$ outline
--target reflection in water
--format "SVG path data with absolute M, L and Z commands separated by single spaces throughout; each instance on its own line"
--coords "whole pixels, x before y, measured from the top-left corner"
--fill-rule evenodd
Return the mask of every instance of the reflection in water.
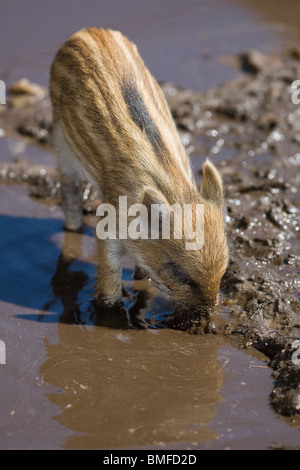
M 216 405 L 221 399 L 219 392 L 223 382 L 223 375 L 217 356 L 221 341 L 217 335 L 195 336 L 176 331 L 155 328 L 145 318 L 145 312 L 153 305 L 150 316 L 159 311 L 157 300 L 150 288 L 140 281 L 126 281 L 127 298 L 122 309 L 99 309 L 90 300 L 91 282 L 87 267 L 91 265 L 84 259 L 81 250 L 82 235 L 65 233 L 63 247 L 52 282 L 53 298 L 58 298 L 64 304 L 58 327 L 59 344 L 51 344 L 45 339 L 46 360 L 41 367 L 43 380 L 57 387 L 57 392 L 47 395 L 48 399 L 59 406 L 61 411 L 54 419 L 74 432 L 64 444 L 64 448 L 103 448 L 157 445 L 162 443 L 207 441 L 217 437 L 208 427 L 216 412 Z M 72 270 L 72 265 L 77 263 L 79 258 L 82 270 Z M 54 299 L 46 304 L 44 310 L 49 309 Z
M 146 279 L 133 280 L 133 271 L 125 266 L 124 270 L 123 293 L 123 303 L 121 307 L 105 307 L 92 300 L 93 290 L 92 283 L 95 277 L 95 272 L 91 272 L 92 263 L 82 257 L 82 235 L 77 233 L 65 232 L 63 242 L 62 250 L 57 263 L 56 271 L 51 281 L 52 291 L 52 298 L 46 302 L 40 315 L 40 321 L 46 320 L 47 314 L 56 302 L 60 301 L 62 305 L 62 312 L 59 317 L 59 322 L 71 324 L 90 324 L 120 329 L 137 328 L 143 329 L 154 324 L 160 326 L 165 317 L 170 313 L 165 302 L 157 296 L 157 291 L 150 281 Z
M 80 306 L 77 298 L 78 294 L 86 284 L 88 280 L 88 275 L 82 271 L 72 271 L 70 268 L 75 259 L 80 256 L 80 243 L 73 244 L 71 240 L 76 239 L 77 234 L 71 234 L 66 232 L 64 237 L 63 247 L 57 263 L 57 268 L 51 282 L 54 299 L 58 299 L 62 302 L 63 308 L 63 312 L 58 320 L 67 323 L 73 323 L 77 324 L 81 322 Z M 51 307 L 51 301 L 45 305 L 43 310 L 46 311 Z M 69 252 L 71 248 L 73 252 Z
M 223 377 L 217 357 L 218 341 L 210 336 L 192 336 L 169 330 L 128 330 L 126 334 L 119 331 L 100 327 L 90 328 L 85 326 L 58 324 L 59 344 L 46 344 L 47 359 L 40 369 L 44 380 L 58 387 L 57 392 L 48 395 L 49 400 L 60 406 L 62 412 L 53 419 L 72 430 L 83 434 L 70 437 L 64 445 L 65 448 L 100 448 L 154 445 L 179 441 L 184 442 L 197 442 L 211 440 L 217 437 L 208 427 L 216 412 L 216 405 L 221 399 L 218 392 L 223 384 Z

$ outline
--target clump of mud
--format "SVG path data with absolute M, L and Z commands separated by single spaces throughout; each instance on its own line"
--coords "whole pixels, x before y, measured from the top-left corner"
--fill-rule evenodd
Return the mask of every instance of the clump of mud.
M 226 203 L 225 218 L 231 254 L 230 266 L 223 280 L 222 291 L 232 305 L 231 315 L 232 320 L 221 328 L 221 332 L 228 335 L 241 347 L 254 346 L 269 358 L 269 365 L 274 369 L 274 386 L 270 399 L 275 410 L 285 416 L 300 414 L 300 351 L 300 342 L 300 302 L 299 298 L 300 276 L 300 205 L 299 198 L 300 176 L 300 106 L 292 103 L 292 83 L 300 78 L 300 61 L 298 55 L 290 50 L 285 57 L 274 57 L 255 51 L 247 51 L 234 59 L 241 74 L 238 79 L 202 93 L 182 89 L 170 83 L 161 84 L 187 151 L 191 155 L 194 171 L 200 168 L 204 159 L 209 157 L 220 170 L 224 180 Z M 36 97 L 23 91 L 23 99 L 13 89 L 7 105 L 0 115 L 0 128 L 5 129 L 5 134 L 25 139 L 48 148 L 52 148 L 51 127 L 51 110 L 49 98 L 40 94 Z M 3 154 L 0 166 L 0 181 L 29 184 L 31 196 L 49 199 L 59 203 L 60 187 L 55 168 L 47 169 L 22 161 L 7 164 Z M 93 212 L 97 195 L 91 186 L 85 185 L 84 200 L 86 212 Z M 208 328 L 205 332 L 216 332 Z

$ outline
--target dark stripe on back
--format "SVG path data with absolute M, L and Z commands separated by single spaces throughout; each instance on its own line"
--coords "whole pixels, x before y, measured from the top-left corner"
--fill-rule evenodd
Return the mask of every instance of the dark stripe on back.
M 160 133 L 148 112 L 145 104 L 139 92 L 133 82 L 127 80 L 123 82 L 121 87 L 122 89 L 123 96 L 129 110 L 131 116 L 134 122 L 140 130 L 145 132 L 159 159 L 163 160 L 167 153 L 167 150 L 165 146 Z

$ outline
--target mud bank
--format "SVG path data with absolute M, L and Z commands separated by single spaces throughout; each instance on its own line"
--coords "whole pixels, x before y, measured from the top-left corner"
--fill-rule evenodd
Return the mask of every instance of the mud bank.
M 300 368 L 295 341 L 300 340 L 300 249 L 299 193 L 300 183 L 300 105 L 293 104 L 291 83 L 300 78 L 300 54 L 298 49 L 292 49 L 283 57 L 266 56 L 256 51 L 248 51 L 231 59 L 240 71 L 239 79 L 202 93 L 182 89 L 170 83 L 161 84 L 166 96 L 186 149 L 190 155 L 194 170 L 200 181 L 200 169 L 205 158 L 210 157 L 220 170 L 224 179 L 226 202 L 225 220 L 231 249 L 231 262 L 222 284 L 222 302 L 229 309 L 230 317 L 218 328 L 218 333 L 227 335 L 234 344 L 242 348 L 255 347 L 269 358 L 269 366 L 273 369 L 274 385 L 270 398 L 273 407 L 280 415 L 289 416 L 300 414 Z M 51 108 L 48 95 L 42 90 L 27 84 L 27 89 L 13 86 L 5 107 L 1 107 L 0 125 L 5 137 L 17 138 L 52 151 L 51 124 Z M 0 170 L 0 181 L 13 184 L 26 184 L 32 196 L 59 204 L 60 188 L 55 167 L 51 168 L 22 159 L 5 161 L 5 155 L 1 155 Z M 99 198 L 93 188 L 86 184 L 84 188 L 84 210 L 86 214 L 93 214 Z

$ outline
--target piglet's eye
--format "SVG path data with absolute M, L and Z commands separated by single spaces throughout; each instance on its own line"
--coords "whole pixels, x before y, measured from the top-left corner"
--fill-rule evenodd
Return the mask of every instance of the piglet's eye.
M 196 282 L 192 280 L 187 272 L 173 262 L 170 262 L 165 264 L 165 268 L 170 276 L 176 281 L 182 284 L 190 286 L 192 288 L 196 288 L 197 286 Z

